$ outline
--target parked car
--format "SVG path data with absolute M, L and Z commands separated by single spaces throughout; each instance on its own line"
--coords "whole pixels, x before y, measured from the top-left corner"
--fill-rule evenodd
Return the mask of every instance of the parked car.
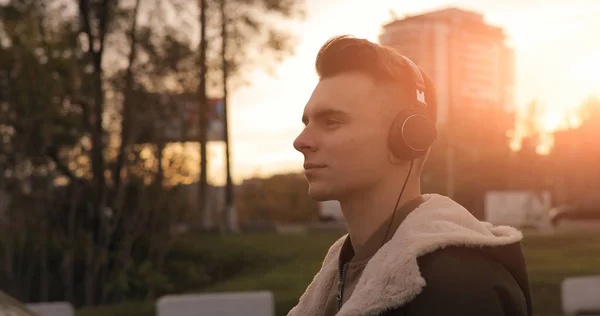
M 563 205 L 550 210 L 550 222 L 554 228 L 566 227 L 581 228 L 589 227 L 594 228 L 600 227 L 600 203 L 590 203 L 586 203 Z
M 31 311 L 22 303 L 16 299 L 5 293 L 0 290 L 0 316 L 38 316 L 37 314 Z

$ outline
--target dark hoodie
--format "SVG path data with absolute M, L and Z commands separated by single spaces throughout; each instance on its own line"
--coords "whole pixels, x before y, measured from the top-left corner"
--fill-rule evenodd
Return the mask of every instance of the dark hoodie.
M 381 313 L 382 316 L 439 315 L 454 315 L 469 316 L 473 315 L 500 316 L 532 316 L 532 304 L 529 283 L 525 263 L 519 243 L 515 243 L 510 245 L 477 249 L 473 249 L 466 247 L 451 247 L 433 252 L 418 259 L 419 266 L 426 285 L 423 290 L 415 299 L 403 306 L 395 307 L 388 311 Z
M 402 315 L 492 315 L 532 315 L 531 296 L 524 258 L 520 247 L 521 233 L 513 228 L 505 226 L 494 227 L 488 223 L 479 221 L 463 207 L 446 197 L 435 195 L 425 195 L 422 203 L 403 220 L 390 240 L 367 260 L 353 284 L 351 291 L 343 300 L 343 305 L 334 315 L 383 315 L 387 316 Z M 330 248 L 322 267 L 296 305 L 287 316 L 331 314 L 330 292 L 335 291 L 339 278 L 339 264 L 343 264 L 344 253 L 351 244 L 347 235 L 341 238 Z

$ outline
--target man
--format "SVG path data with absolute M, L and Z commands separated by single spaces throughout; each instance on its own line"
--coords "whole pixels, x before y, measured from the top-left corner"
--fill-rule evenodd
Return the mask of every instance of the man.
M 320 50 L 316 59 L 316 69 L 320 80 L 305 108 L 303 116 L 304 129 L 294 142 L 294 147 L 304 155 L 304 167 L 311 197 L 318 201 L 339 200 L 349 233 L 332 245 L 325 257 L 322 267 L 288 316 L 311 315 L 459 315 L 463 316 L 478 315 L 532 315 L 530 289 L 525 262 L 520 245 L 522 234 L 514 228 L 503 226 L 496 227 L 476 219 L 471 213 L 449 198 L 433 194 L 421 194 L 420 173 L 432 143 L 436 137 L 436 95 L 431 79 L 397 50 L 348 36 L 341 36 L 329 40 Z

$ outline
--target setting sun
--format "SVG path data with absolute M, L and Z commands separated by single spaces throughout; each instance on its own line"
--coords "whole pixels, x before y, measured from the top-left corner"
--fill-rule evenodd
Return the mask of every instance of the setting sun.
M 594 92 L 599 92 L 600 86 L 600 53 L 595 55 L 590 55 L 582 58 L 578 58 L 574 63 L 573 68 L 574 75 L 578 77 L 582 83 L 589 84 L 596 87 Z
M 553 132 L 568 127 L 569 122 L 568 117 L 564 112 L 554 109 L 554 110 L 546 112 L 542 114 L 540 119 L 541 123 L 539 127 L 540 132 Z

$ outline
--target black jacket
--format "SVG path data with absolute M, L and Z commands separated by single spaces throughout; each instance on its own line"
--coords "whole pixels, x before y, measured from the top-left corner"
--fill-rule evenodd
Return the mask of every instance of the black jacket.
M 426 200 L 405 218 L 389 241 L 370 258 L 352 293 L 335 316 L 451 315 L 532 316 L 532 306 L 526 264 L 520 245 L 523 236 L 521 232 L 509 226 L 495 226 L 477 219 L 459 204 L 444 196 L 432 194 L 424 196 Z M 347 234 L 333 244 L 326 255 L 321 268 L 288 316 L 322 315 L 329 295 L 335 285 L 338 271 L 339 256 Z
M 524 257 L 519 243 L 514 244 L 492 248 L 472 249 L 464 247 L 451 247 L 428 254 L 419 258 L 418 262 L 422 275 L 426 282 L 422 292 L 413 300 L 404 306 L 390 310 L 381 314 L 383 316 L 402 316 L 455 315 L 468 316 L 472 315 L 501 316 L 532 316 L 532 303 L 529 282 Z

